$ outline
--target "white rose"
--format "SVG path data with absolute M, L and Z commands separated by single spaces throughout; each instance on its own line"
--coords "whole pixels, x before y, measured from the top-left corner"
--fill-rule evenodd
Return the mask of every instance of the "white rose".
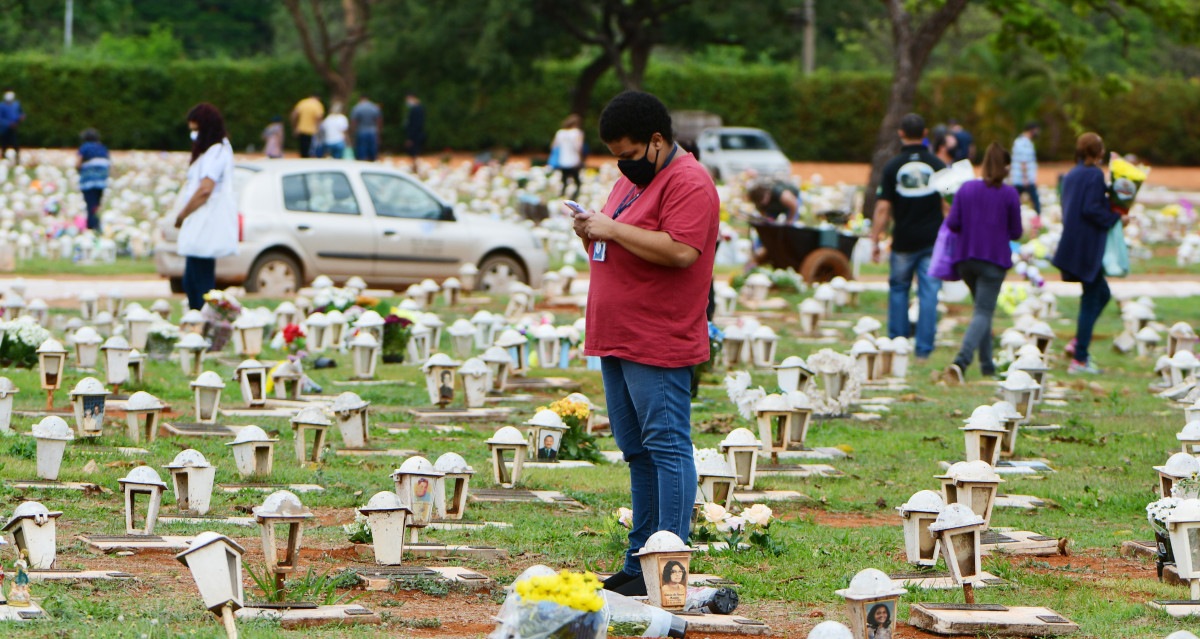
M 754 525 L 759 526 L 765 526 L 769 524 L 772 518 L 773 513 L 771 509 L 765 505 L 761 504 L 756 504 L 742 512 L 742 516 L 745 520 Z
M 718 524 L 728 518 L 729 514 L 723 506 L 713 503 L 706 503 L 703 507 L 703 513 L 706 520 L 710 523 L 716 523 Z
M 618 522 L 623 526 L 627 528 L 632 528 L 632 510 L 628 508 L 622 507 L 617 510 L 618 518 Z
M 736 532 L 740 532 L 744 529 L 746 522 L 744 518 L 736 516 L 731 516 L 716 525 L 717 530 L 723 533 Z

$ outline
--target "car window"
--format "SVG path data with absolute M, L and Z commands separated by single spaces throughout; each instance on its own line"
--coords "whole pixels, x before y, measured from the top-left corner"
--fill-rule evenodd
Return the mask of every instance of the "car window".
M 441 204 L 427 193 L 411 182 L 398 176 L 373 173 L 362 173 L 362 180 L 374 205 L 376 214 L 380 216 L 416 219 L 440 219 L 442 208 Z
M 765 135 L 753 133 L 727 133 L 721 135 L 721 148 L 729 150 L 772 150 L 776 148 L 772 140 Z
M 285 208 L 290 211 L 358 215 L 360 211 L 349 181 L 345 174 L 338 172 L 321 172 L 283 176 L 283 188 Z

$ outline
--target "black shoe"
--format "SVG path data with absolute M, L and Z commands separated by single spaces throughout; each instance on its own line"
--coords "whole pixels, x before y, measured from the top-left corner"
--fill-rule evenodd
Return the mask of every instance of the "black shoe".
M 627 583 L 613 589 L 617 593 L 629 597 L 647 596 L 648 593 L 646 583 L 643 575 L 639 575 L 631 578 Z
M 603 589 L 611 591 L 615 591 L 620 587 L 639 577 L 625 572 L 621 570 L 605 579 L 603 582 Z

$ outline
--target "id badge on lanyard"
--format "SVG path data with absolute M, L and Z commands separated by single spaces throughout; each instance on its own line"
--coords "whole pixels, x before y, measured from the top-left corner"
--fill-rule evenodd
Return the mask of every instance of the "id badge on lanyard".
M 643 191 L 638 191 L 635 186 L 625 196 L 612 217 L 614 221 L 639 198 Z M 593 262 L 604 262 L 606 258 L 607 242 L 602 240 L 594 242 L 592 246 L 592 254 L 591 258 Z

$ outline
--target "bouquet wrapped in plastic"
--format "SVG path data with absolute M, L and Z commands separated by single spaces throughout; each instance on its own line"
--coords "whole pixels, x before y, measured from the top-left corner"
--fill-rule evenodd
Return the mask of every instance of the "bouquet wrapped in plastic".
M 1109 186 L 1109 193 L 1110 203 L 1113 210 L 1123 214 L 1128 212 L 1132 205 L 1141 186 L 1146 181 L 1150 168 L 1143 165 L 1135 165 L 1113 152 L 1110 156 L 1109 166 L 1112 180 Z
M 948 204 L 952 204 L 955 194 L 967 182 L 976 179 L 975 171 L 969 160 L 961 160 L 948 167 L 936 172 L 930 177 L 929 186 L 938 192 Z
M 605 600 L 601 593 L 602 584 L 594 574 L 563 571 L 557 573 L 544 566 L 534 566 L 522 573 L 514 583 L 498 615 L 498 626 L 488 639 L 606 639 L 609 616 Z

